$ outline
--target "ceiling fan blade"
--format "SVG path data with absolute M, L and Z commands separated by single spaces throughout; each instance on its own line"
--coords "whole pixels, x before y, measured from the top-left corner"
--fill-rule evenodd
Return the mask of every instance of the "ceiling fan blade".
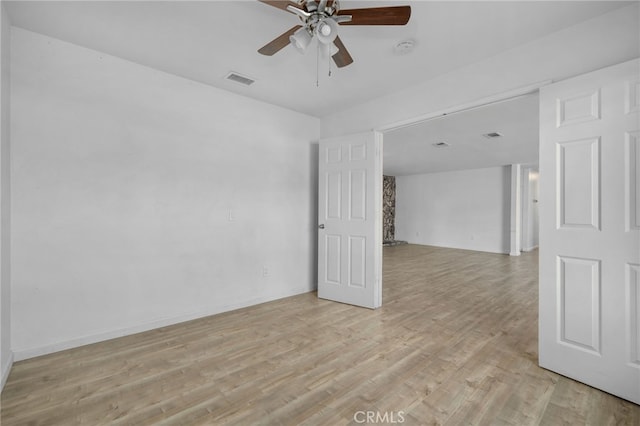
M 357 9 L 339 10 L 338 15 L 352 15 L 352 20 L 347 22 L 341 22 L 341 25 L 404 25 L 408 23 L 411 13 L 411 6 L 393 6 L 389 7 L 369 8 Z
M 290 4 L 291 5 L 298 8 L 299 4 L 291 1 L 281 0 L 258 0 L 263 3 L 277 8 L 288 12 L 287 8 Z
M 338 35 L 334 41 L 335 46 L 340 50 L 335 54 L 332 57 L 338 68 L 344 67 L 352 63 L 353 59 L 339 37 Z
M 258 50 L 258 52 L 264 55 L 269 56 L 273 55 L 291 43 L 289 37 L 295 33 L 299 29 L 303 26 L 297 25 L 292 28 L 278 37 L 273 40 Z

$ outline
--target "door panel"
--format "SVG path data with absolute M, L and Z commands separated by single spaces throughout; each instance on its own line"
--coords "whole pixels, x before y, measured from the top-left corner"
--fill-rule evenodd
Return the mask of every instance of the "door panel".
M 372 132 L 350 136 L 321 140 L 319 160 L 319 238 L 318 297 L 370 308 L 381 307 L 382 235 L 382 213 L 381 198 L 382 184 L 381 135 Z
M 627 347 L 629 355 L 629 362 L 635 366 L 640 367 L 640 282 L 640 264 L 627 264 L 627 297 L 628 303 L 626 311 L 627 315 L 627 324 L 629 332 L 627 337 L 628 343 Z
M 540 92 L 540 205 L 539 361 L 541 366 L 640 404 L 640 331 L 638 267 L 640 263 L 640 229 L 638 225 L 638 188 L 640 184 L 637 137 L 640 127 L 637 81 L 640 74 L 640 61 L 635 60 L 547 86 Z
M 628 132 L 626 135 L 626 156 L 627 160 L 625 182 L 627 190 L 626 193 L 626 213 L 627 231 L 634 230 L 640 230 L 640 184 L 637 182 L 640 182 L 640 132 Z
M 600 181 L 599 174 L 600 155 L 599 150 L 600 142 L 599 138 L 592 138 L 575 141 L 561 142 L 557 144 L 559 199 L 558 224 L 559 228 L 568 227 L 599 228 L 599 213 L 600 209 L 599 186 Z
M 559 329 L 559 341 L 565 344 L 597 353 L 600 351 L 600 284 L 600 264 L 599 260 L 573 258 L 558 256 L 560 276 L 559 281 L 560 320 Z

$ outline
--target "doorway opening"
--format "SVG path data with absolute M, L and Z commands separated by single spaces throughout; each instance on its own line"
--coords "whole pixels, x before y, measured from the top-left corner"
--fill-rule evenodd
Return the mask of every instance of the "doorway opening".
M 529 251 L 537 248 L 537 193 L 539 134 L 539 94 L 535 89 L 532 93 L 521 94 L 421 120 L 411 124 L 406 124 L 384 131 L 383 160 L 383 172 L 385 176 L 385 213 L 389 212 L 384 223 L 385 240 L 423 245 L 516 255 L 523 249 Z M 513 249 L 514 233 L 517 237 L 517 251 Z

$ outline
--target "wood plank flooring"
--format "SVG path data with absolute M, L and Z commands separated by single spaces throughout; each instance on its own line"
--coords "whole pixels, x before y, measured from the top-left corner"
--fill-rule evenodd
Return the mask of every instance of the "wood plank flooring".
M 537 367 L 537 252 L 527 253 L 520 257 L 411 245 L 385 247 L 383 308 L 373 311 L 321 300 L 311 293 L 15 363 L 1 398 L 1 425 L 142 425 L 151 424 L 324 425 L 388 423 L 411 425 L 640 425 L 640 407 L 600 391 Z

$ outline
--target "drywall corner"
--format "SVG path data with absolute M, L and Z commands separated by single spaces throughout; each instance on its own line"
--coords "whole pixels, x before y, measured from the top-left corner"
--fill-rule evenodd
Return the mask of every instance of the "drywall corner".
M 13 352 L 9 351 L 9 354 L 7 360 L 2 366 L 0 381 L 0 393 L 2 389 L 3 389 L 6 382 L 10 373 L 14 360 L 14 356 Z
M 10 370 L 13 360 L 13 354 L 11 350 L 11 293 L 10 270 L 10 150 L 10 47 L 11 29 L 9 19 L 3 3 L 0 3 L 0 362 L 3 387 Z

